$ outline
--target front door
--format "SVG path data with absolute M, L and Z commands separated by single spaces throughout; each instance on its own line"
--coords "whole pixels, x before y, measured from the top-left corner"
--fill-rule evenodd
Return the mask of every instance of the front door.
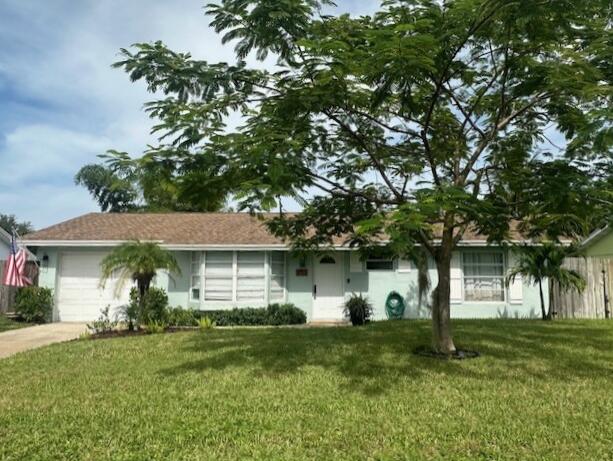
M 344 292 L 343 287 L 344 270 L 342 258 L 340 254 L 332 254 L 316 257 L 314 264 L 313 310 L 313 320 L 324 321 L 338 321 L 343 319 Z

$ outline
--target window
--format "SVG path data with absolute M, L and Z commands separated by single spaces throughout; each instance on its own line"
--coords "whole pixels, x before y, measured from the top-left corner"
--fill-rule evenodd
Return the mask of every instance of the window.
M 238 273 L 237 280 L 237 295 L 236 299 L 240 301 L 245 300 L 263 301 L 265 298 L 265 252 L 237 252 L 237 269 Z
M 321 264 L 336 264 L 336 260 L 332 256 L 326 255 L 321 258 L 319 262 Z
M 366 269 L 369 271 L 392 271 L 394 268 L 393 259 L 370 258 L 366 260 Z
M 270 288 L 269 297 L 270 301 L 278 301 L 284 299 L 285 275 L 285 256 L 284 252 L 276 251 L 270 253 Z
M 200 300 L 201 278 L 201 264 L 202 254 L 199 252 L 191 252 L 191 266 L 190 299 L 198 302 Z
M 464 293 L 464 301 L 504 301 L 504 271 L 503 254 L 500 252 L 466 252 L 462 253 L 463 261 Z
M 283 300 L 285 295 L 285 253 L 280 251 L 269 252 L 259 251 L 211 251 L 204 254 L 204 301 L 231 302 L 270 302 Z M 198 274 L 199 260 L 192 256 L 192 300 L 200 300 L 200 278 Z
M 206 252 L 205 261 L 205 301 L 233 301 L 233 252 L 227 251 L 220 251 L 218 252 Z

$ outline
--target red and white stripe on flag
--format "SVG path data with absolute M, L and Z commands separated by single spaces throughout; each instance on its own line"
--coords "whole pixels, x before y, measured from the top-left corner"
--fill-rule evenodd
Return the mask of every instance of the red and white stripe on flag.
M 25 275 L 25 268 L 27 260 L 27 255 L 24 249 L 20 249 L 15 253 L 10 253 L 4 267 L 4 272 L 2 282 L 3 285 L 21 287 L 32 284 L 31 282 Z

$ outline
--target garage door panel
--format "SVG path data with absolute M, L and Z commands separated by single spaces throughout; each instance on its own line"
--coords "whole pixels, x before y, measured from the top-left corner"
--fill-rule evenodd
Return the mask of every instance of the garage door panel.
M 104 288 L 100 287 L 100 277 L 101 273 L 100 264 L 106 253 L 95 253 L 71 254 L 62 254 L 60 267 L 58 299 L 58 315 L 60 321 L 91 321 L 98 318 L 103 308 L 110 306 L 112 315 L 116 314 L 117 307 L 128 303 L 131 284 L 125 283 L 121 290 L 117 291 L 117 279 L 111 279 L 106 281 Z

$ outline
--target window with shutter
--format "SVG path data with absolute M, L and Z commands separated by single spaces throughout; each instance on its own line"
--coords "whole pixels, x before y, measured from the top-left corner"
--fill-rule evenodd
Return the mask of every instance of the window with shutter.
M 208 301 L 233 301 L 233 252 L 229 251 L 213 251 L 206 253 L 205 260 L 205 274 L 204 299 Z
M 237 252 L 237 294 L 236 299 L 239 301 L 263 301 L 265 298 L 265 252 Z

